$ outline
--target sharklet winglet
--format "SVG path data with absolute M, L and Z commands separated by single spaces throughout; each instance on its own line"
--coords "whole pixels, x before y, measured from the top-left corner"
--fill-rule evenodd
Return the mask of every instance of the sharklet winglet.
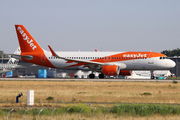
M 57 55 L 50 46 L 49 44 L 48 46 L 53 56 L 57 56 Z

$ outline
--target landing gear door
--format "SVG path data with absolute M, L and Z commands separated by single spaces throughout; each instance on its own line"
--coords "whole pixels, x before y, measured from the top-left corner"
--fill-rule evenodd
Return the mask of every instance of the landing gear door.
M 150 53 L 148 57 L 148 64 L 151 64 L 149 65 L 154 64 L 154 57 L 153 59 L 154 55 L 153 53 Z

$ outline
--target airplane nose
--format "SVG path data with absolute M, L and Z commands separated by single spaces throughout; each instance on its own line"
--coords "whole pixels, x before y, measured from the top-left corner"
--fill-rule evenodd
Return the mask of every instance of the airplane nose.
M 172 59 L 171 62 L 170 67 L 172 68 L 176 66 L 176 64 Z

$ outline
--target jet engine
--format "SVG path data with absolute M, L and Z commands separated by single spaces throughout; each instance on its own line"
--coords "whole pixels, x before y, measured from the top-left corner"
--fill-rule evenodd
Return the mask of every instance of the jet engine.
M 120 72 L 120 67 L 117 65 L 105 65 L 107 66 L 102 66 L 102 72 L 104 75 L 108 75 L 113 76 L 118 75 Z

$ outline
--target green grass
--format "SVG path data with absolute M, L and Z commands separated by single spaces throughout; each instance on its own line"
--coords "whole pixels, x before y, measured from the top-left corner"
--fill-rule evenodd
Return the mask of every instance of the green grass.
M 115 105 L 111 108 L 105 106 L 101 106 L 94 108 L 96 107 L 91 107 L 85 104 L 76 104 L 74 105 L 70 105 L 66 107 L 63 106 L 59 107 L 49 108 L 45 108 L 41 112 L 39 111 L 43 109 L 41 108 L 28 108 L 28 113 L 27 111 L 26 114 L 26 115 L 35 116 L 39 114 L 40 113 L 41 117 L 42 115 L 47 116 L 51 116 L 51 115 L 53 111 L 53 115 L 61 115 L 67 112 L 68 113 L 72 114 L 73 113 L 80 113 L 80 112 L 85 114 L 92 115 L 93 113 L 97 115 L 100 114 L 106 114 L 111 113 L 124 116 L 147 116 L 156 115 L 160 114 L 164 116 L 167 115 L 179 115 L 180 113 L 180 106 L 168 105 L 163 105 L 145 104 L 119 104 Z M 19 108 L 18 108 L 13 111 L 12 111 L 10 115 L 13 114 L 13 116 L 18 116 L 18 115 L 22 116 L 25 112 L 27 109 Z M 13 109 L 0 109 L 0 117 L 6 116 L 8 112 L 12 110 Z
M 178 106 L 166 105 L 162 105 L 146 104 L 141 104 L 127 105 L 129 104 L 123 105 L 119 104 L 119 105 L 114 106 L 111 112 L 118 114 L 125 115 L 129 115 L 133 116 L 137 115 L 142 116 L 149 116 L 153 114 L 157 114 L 166 115 L 172 114 L 175 115 L 173 114 L 179 115 L 180 113 L 180 107 Z
M 174 80 L 173 79 L 173 83 L 176 84 L 179 82 Z
M 140 95 L 153 95 L 151 93 L 147 92 L 144 93 Z

